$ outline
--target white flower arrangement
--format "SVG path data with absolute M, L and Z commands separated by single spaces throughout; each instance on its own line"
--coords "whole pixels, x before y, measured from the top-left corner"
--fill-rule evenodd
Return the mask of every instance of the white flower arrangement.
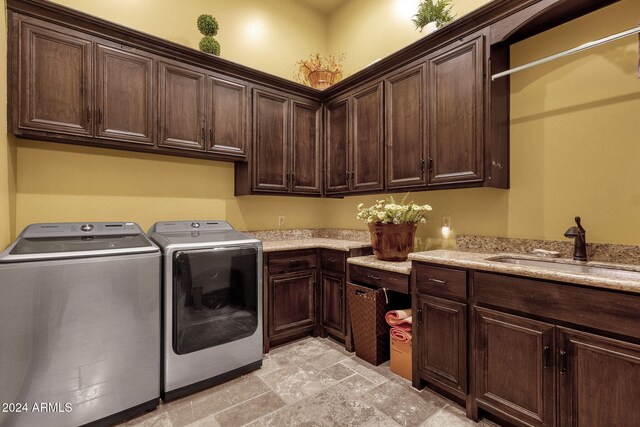
M 398 204 L 391 195 L 387 199 L 377 200 L 373 206 L 365 208 L 363 202 L 357 206 L 358 212 L 356 218 L 368 224 L 372 224 L 376 223 L 387 224 L 422 223 L 427 221 L 426 212 L 432 210 L 431 206 L 427 205 L 418 205 L 411 202 L 405 203 L 409 193 L 408 192 Z

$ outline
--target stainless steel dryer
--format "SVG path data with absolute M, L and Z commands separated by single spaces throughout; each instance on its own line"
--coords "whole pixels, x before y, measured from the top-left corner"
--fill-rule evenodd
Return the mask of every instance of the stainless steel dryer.
M 0 401 L 4 405 L 0 413 L 0 426 L 77 426 L 89 423 L 110 424 L 158 405 L 160 394 L 160 251 L 135 223 L 60 223 L 29 225 L 0 257 Z
M 163 297 L 163 363 L 162 396 L 164 400 L 171 400 L 188 393 L 214 385 L 259 368 L 262 363 L 262 242 L 252 237 L 236 231 L 225 221 L 180 221 L 155 223 L 148 235 L 162 249 L 164 262 Z

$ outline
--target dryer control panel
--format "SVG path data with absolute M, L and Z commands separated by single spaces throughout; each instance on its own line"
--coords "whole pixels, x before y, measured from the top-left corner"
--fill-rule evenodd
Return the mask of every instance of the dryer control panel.
M 162 233 L 180 232 L 199 231 L 220 231 L 233 230 L 233 227 L 228 222 L 220 220 L 213 221 L 213 220 L 205 221 L 207 220 L 193 220 L 191 221 L 182 221 L 162 222 L 155 224 L 153 232 Z

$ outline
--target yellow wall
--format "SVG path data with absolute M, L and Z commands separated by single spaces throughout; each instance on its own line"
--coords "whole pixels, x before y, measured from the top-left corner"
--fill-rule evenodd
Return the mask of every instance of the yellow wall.
M 440 245 L 438 230 L 442 215 L 451 215 L 454 232 L 516 237 L 560 239 L 575 215 L 582 215 L 591 242 L 640 243 L 640 189 L 639 146 L 640 82 L 637 77 L 637 39 L 631 37 L 584 53 L 515 75 L 512 80 L 512 109 L 511 144 L 512 186 L 510 190 L 476 189 L 424 192 L 413 195 L 417 202 L 433 204 L 432 222 L 419 229 L 424 245 Z M 354 219 L 356 204 L 374 200 L 377 196 L 351 197 L 341 200 L 257 196 L 234 198 L 232 164 L 18 140 L 16 149 L 0 127 L 0 244 L 9 243 L 4 235 L 17 233 L 30 222 L 117 219 L 138 221 L 146 228 L 155 220 L 201 217 L 226 218 L 240 229 L 277 228 L 277 215 L 286 215 L 285 228 L 308 227 L 365 227 Z M 290 78 L 295 60 L 313 51 L 341 52 L 354 27 L 385 35 L 385 43 L 369 41 L 375 36 L 348 45 L 348 73 L 421 37 L 412 30 L 412 24 L 384 15 L 384 2 L 369 2 L 358 10 L 363 0 L 352 0 L 327 18 L 302 7 L 277 1 L 236 0 L 216 2 L 216 10 L 193 6 L 176 6 L 176 2 L 143 0 L 100 2 L 73 0 L 60 1 L 84 11 L 194 47 L 199 37 L 192 24 L 196 16 L 205 11 L 220 18 L 222 29 L 219 37 L 225 58 Z M 636 25 L 640 10 L 637 0 L 626 0 L 512 47 L 513 66 Z M 258 48 L 241 37 L 248 9 L 268 17 L 268 35 L 278 37 Z M 483 2 L 458 0 L 458 16 Z M 5 96 L 5 64 L 0 64 L 0 89 Z M 344 16 L 352 16 L 352 24 L 337 25 Z M 307 39 L 309 28 L 320 31 Z M 1 49 L 6 49 L 6 34 L 0 42 Z
M 513 75 L 511 82 L 511 189 L 507 191 L 489 189 L 447 190 L 412 195 L 419 203 L 430 203 L 434 208 L 430 225 L 419 227 L 421 237 L 437 238 L 443 215 L 451 216 L 454 233 L 562 240 L 564 231 L 572 224 L 574 215 L 581 215 L 590 241 L 630 244 L 640 244 L 640 166 L 640 81 L 637 74 L 638 46 L 637 37 L 629 37 L 610 44 Z M 512 46 L 512 66 L 519 65 L 637 25 L 640 3 L 636 0 L 625 0 Z M 328 201 L 331 212 L 328 227 L 363 227 L 354 217 L 354 207 L 360 202 L 371 203 L 377 196 Z
M 416 12 L 420 0 L 386 0 L 382 1 L 360 0 L 351 0 L 330 14 L 328 22 L 328 52 L 335 53 L 347 53 L 344 63 L 346 75 L 352 74 L 362 69 L 376 60 L 391 54 L 426 35 L 426 28 L 423 33 L 417 31 L 411 19 Z M 455 0 L 451 10 L 457 18 L 485 4 L 489 0 Z

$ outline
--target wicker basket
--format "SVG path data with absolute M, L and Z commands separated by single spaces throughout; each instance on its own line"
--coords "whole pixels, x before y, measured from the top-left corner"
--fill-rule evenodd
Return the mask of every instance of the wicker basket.
M 347 291 L 355 350 L 357 356 L 374 365 L 378 365 L 388 360 L 390 356 L 389 327 L 385 320 L 385 314 L 388 309 L 383 289 L 374 289 L 349 283 Z

